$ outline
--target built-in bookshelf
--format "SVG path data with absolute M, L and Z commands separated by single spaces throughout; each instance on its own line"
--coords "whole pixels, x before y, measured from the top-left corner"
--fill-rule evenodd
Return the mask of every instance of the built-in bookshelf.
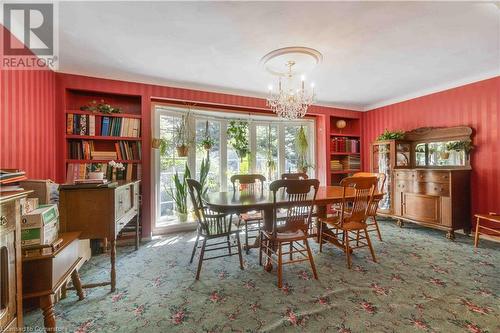
M 354 118 L 331 116 L 330 119 L 329 144 L 329 161 L 327 168 L 329 175 L 328 179 L 331 185 L 338 185 L 342 179 L 357 172 L 361 171 L 362 166 L 361 143 L 361 126 L 359 118 Z M 344 121 L 345 125 L 343 128 L 338 128 L 337 121 Z
M 134 180 L 142 178 L 142 133 L 143 119 L 141 109 L 141 96 L 119 94 L 104 92 L 73 89 L 66 89 L 64 101 L 65 130 L 64 139 L 66 182 L 70 182 L 75 179 L 86 178 L 89 172 L 98 170 L 103 171 L 109 180 Z M 120 112 L 108 112 L 104 113 L 97 110 L 81 110 L 83 106 L 94 106 L 100 103 L 108 104 L 114 108 L 118 108 Z M 122 168 L 117 169 L 109 166 L 110 161 L 124 164 Z

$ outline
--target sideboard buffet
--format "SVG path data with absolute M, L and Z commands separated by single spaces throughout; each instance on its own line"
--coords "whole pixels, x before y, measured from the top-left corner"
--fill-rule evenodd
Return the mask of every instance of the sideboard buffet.
M 385 191 L 387 195 L 380 203 L 379 214 L 393 218 L 397 220 L 398 225 L 402 226 L 404 221 L 416 223 L 424 226 L 447 231 L 446 237 L 454 240 L 454 231 L 461 228 L 468 235 L 471 229 L 470 186 L 470 179 L 471 171 L 469 153 L 472 129 L 468 127 L 453 127 L 449 128 L 421 128 L 405 133 L 403 140 L 387 140 L 373 142 L 371 149 L 371 171 L 385 173 L 387 178 Z

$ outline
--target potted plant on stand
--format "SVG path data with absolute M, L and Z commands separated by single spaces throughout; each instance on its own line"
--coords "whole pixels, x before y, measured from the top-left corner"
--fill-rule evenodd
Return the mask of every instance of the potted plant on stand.
M 188 188 L 187 184 L 186 179 L 191 177 L 190 171 L 186 162 L 183 178 L 179 177 L 177 170 L 172 178 L 174 186 L 166 189 L 167 194 L 171 197 L 174 202 L 175 208 L 175 212 L 180 222 L 186 222 L 188 215 L 187 203 L 188 193 Z
M 297 167 L 298 172 L 307 173 L 308 169 L 314 167 L 308 163 L 307 159 L 308 143 L 307 138 L 304 127 L 302 125 L 298 132 L 295 140 L 295 144 L 297 151 L 298 158 Z
M 189 150 L 189 146 L 191 142 L 191 134 L 189 128 L 189 113 L 185 116 L 183 115 L 180 123 L 175 127 L 174 134 L 177 153 L 179 157 L 187 157 Z

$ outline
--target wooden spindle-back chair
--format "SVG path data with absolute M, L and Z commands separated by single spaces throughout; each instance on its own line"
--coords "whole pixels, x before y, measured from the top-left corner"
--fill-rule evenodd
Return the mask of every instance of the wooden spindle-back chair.
M 282 277 L 283 265 L 305 261 L 309 261 L 312 269 L 314 278 L 318 278 L 316 269 L 308 241 L 308 233 L 312 217 L 312 212 L 315 202 L 316 195 L 319 187 L 319 182 L 316 178 L 306 180 L 276 180 L 270 184 L 270 189 L 273 193 L 273 200 L 274 204 L 273 211 L 273 225 L 271 230 L 261 230 L 261 239 L 259 255 L 259 264 L 262 264 L 262 257 L 265 256 L 267 260 L 277 263 L 278 268 L 278 287 L 282 288 Z M 278 225 L 277 211 L 286 209 L 284 224 Z M 283 245 L 288 245 L 289 251 L 283 253 Z M 277 206 L 278 198 L 286 203 Z M 289 261 L 282 261 L 285 255 L 289 256 Z M 294 254 L 301 256 L 294 259 Z
M 227 215 L 218 213 L 210 210 L 204 205 L 201 194 L 202 188 L 201 184 L 197 181 L 193 179 L 186 179 L 191 200 L 193 205 L 198 225 L 197 230 L 197 234 L 190 261 L 192 263 L 200 238 L 202 238 L 202 242 L 197 271 L 196 276 L 197 281 L 199 278 L 203 261 L 223 257 L 230 256 L 238 254 L 240 263 L 240 268 L 243 269 L 243 265 L 240 240 L 239 235 L 240 229 L 233 230 L 231 220 Z M 218 250 L 227 249 L 227 254 L 205 258 L 205 252 Z M 214 243 L 208 244 L 207 241 L 217 238 L 225 238 L 225 240 Z M 235 235 L 238 243 L 232 246 L 230 236 Z M 237 253 L 232 253 L 232 247 L 237 247 Z M 223 244 L 225 246 L 219 246 Z
M 378 207 L 380 199 L 373 199 L 368 209 L 367 214 L 367 218 L 366 223 L 368 227 L 367 229 L 369 233 L 370 232 L 376 231 L 378 236 L 379 240 L 382 241 L 381 233 L 379 227 L 378 222 L 376 218 Z M 379 192 L 383 192 L 384 186 L 385 186 L 386 176 L 384 173 L 376 173 L 362 172 L 358 172 L 353 175 L 353 177 L 377 177 L 377 188 L 376 188 Z
M 250 194 L 256 194 L 260 192 L 262 196 L 264 189 L 264 183 L 266 180 L 265 176 L 258 174 L 237 174 L 230 177 L 234 193 L 239 190 L 241 195 Z M 242 222 L 245 229 L 245 248 L 247 255 L 249 252 L 249 239 L 253 239 L 256 238 L 260 231 L 263 220 L 263 214 L 259 211 L 250 211 L 239 215 L 238 226 L 239 228 Z M 251 231 L 253 235 L 249 235 Z
M 301 180 L 307 179 L 309 178 L 307 174 L 308 173 L 304 173 L 298 172 L 296 173 L 284 173 L 281 175 L 281 179 L 299 179 L 297 180 L 303 179 Z
M 318 219 L 320 228 L 319 232 L 320 252 L 322 252 L 324 239 L 333 238 L 343 244 L 348 268 L 351 268 L 351 252 L 353 248 L 369 247 L 374 262 L 376 262 L 376 258 L 367 229 L 366 219 L 369 208 L 372 202 L 375 189 L 377 186 L 377 177 L 346 177 L 340 183 L 343 188 L 342 200 L 340 206 L 340 210 L 337 216 Z M 355 195 L 352 201 L 345 198 L 351 194 Z M 355 245 L 350 246 L 350 241 L 356 241 Z M 360 231 L 364 231 L 364 235 L 360 235 Z M 353 232 L 356 236 L 352 236 Z

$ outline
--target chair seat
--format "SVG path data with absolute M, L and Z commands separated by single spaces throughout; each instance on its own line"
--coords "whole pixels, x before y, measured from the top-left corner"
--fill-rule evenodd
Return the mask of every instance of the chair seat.
M 275 237 L 274 239 L 273 236 L 271 232 L 263 232 L 265 233 L 267 237 L 279 242 L 284 242 L 297 241 L 307 239 L 307 235 L 305 234 L 303 230 L 297 230 L 293 232 L 277 232 Z
M 251 221 L 255 221 L 262 220 L 263 218 L 262 214 L 259 210 L 258 212 L 252 212 L 244 213 L 240 214 L 240 218 L 245 221 L 249 222 Z
M 364 222 L 350 221 L 352 222 L 344 222 L 341 226 L 339 216 L 335 216 L 333 217 L 323 218 L 319 220 L 331 226 L 344 230 L 362 230 L 366 228 L 367 224 Z

